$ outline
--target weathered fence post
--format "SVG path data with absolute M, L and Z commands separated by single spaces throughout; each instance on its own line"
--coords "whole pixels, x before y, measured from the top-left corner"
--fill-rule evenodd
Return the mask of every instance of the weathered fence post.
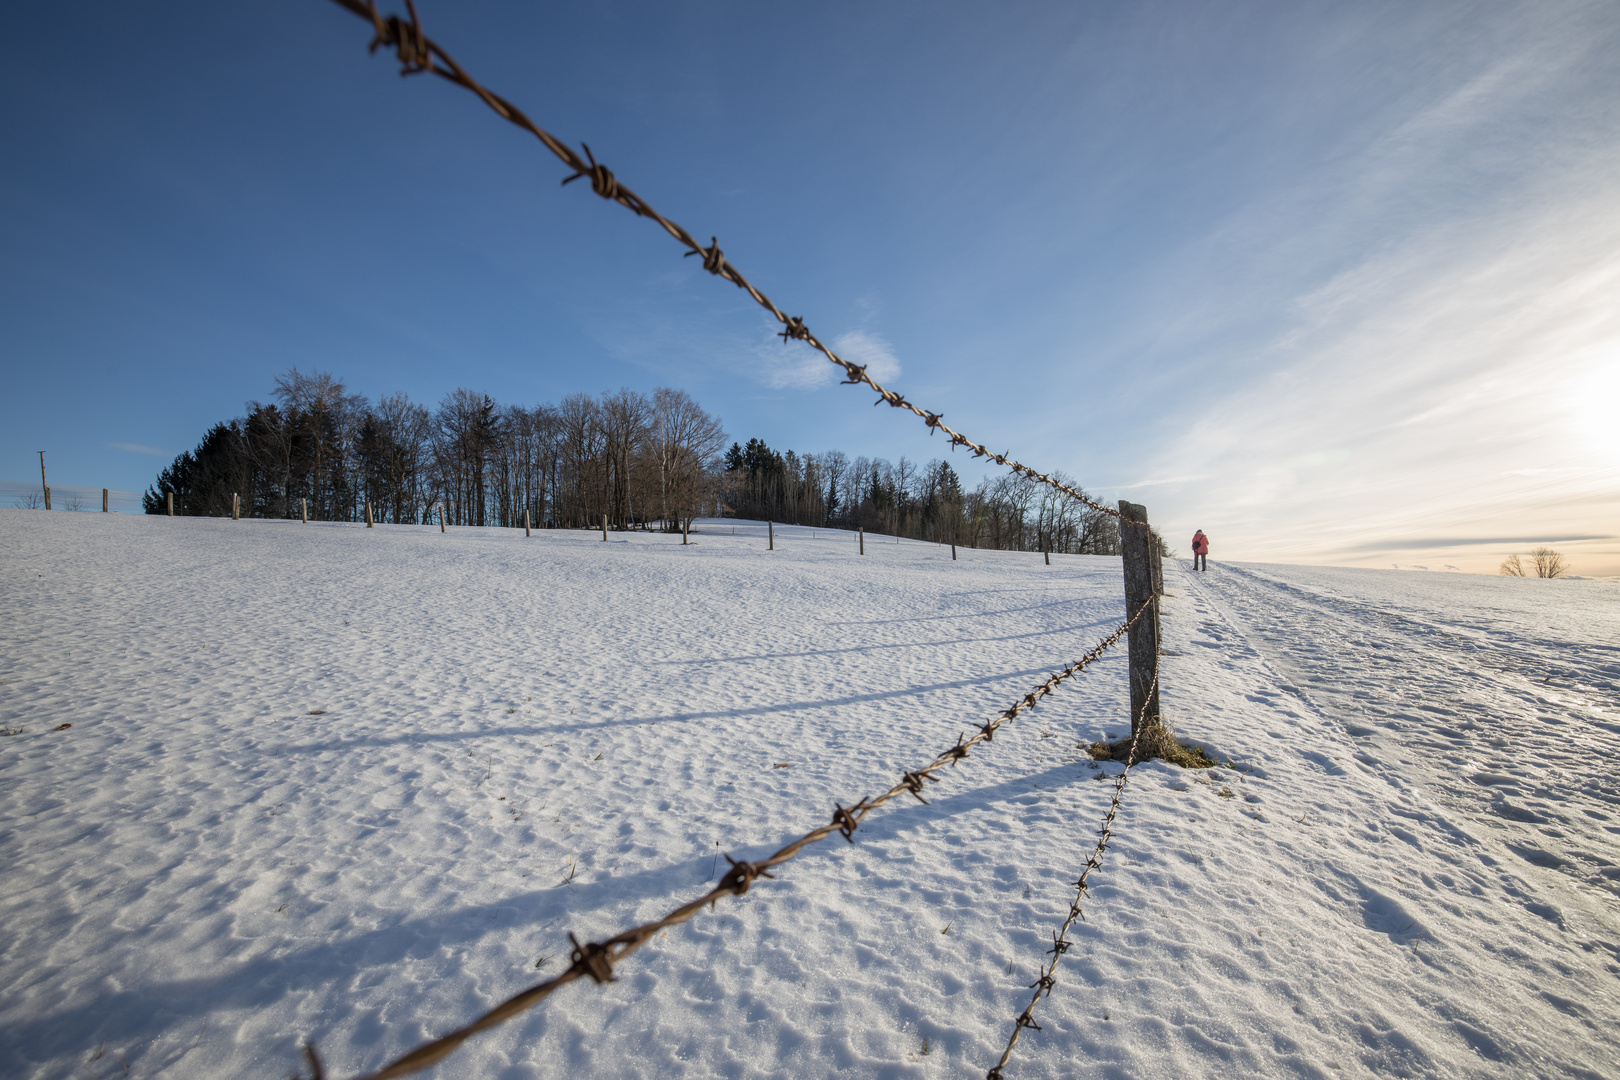
M 864 529 L 858 530 L 859 548 L 859 553 L 864 556 Z
M 531 536 L 531 513 L 530 509 L 526 507 L 524 513 L 524 519 L 525 537 Z
M 239 520 L 239 493 L 233 492 L 232 513 L 232 520 Z
M 301 522 L 307 524 L 308 522 L 308 512 L 307 497 L 301 498 Z
M 601 528 L 602 534 L 602 542 L 608 542 L 608 516 L 605 512 L 602 516 L 602 524 Z
M 688 544 L 688 537 L 690 521 L 690 517 L 682 517 L 683 546 Z
M 1043 551 L 1045 561 L 1045 565 L 1050 566 L 1051 564 L 1049 551 Z
M 166 493 L 166 500 L 167 516 L 174 517 L 174 501 L 173 492 L 170 491 Z
M 44 458 L 44 450 L 38 451 L 41 465 L 42 485 L 46 511 L 51 510 L 51 495 L 46 476 L 46 472 Z
M 441 533 L 445 533 L 446 531 L 445 509 L 442 503 L 439 504 L 439 521 L 441 528 Z
M 951 544 L 951 556 L 953 561 L 957 561 L 957 555 L 956 546 L 953 540 Z
M 1154 588 L 1151 553 L 1152 539 L 1145 506 L 1121 500 L 1118 507 L 1121 514 L 1120 530 L 1127 618 L 1135 617 L 1144 605 L 1152 605 L 1152 610 L 1144 611 L 1129 633 L 1128 650 L 1132 733 L 1136 733 L 1139 721 L 1156 728 L 1161 722 L 1157 681 L 1160 626 Z
M 1162 558 L 1157 536 L 1150 531 L 1149 538 L 1149 551 L 1153 593 L 1155 597 L 1164 595 L 1164 585 L 1162 569 Z
M 374 528 L 374 523 L 372 505 L 368 500 L 365 504 L 367 528 Z
M 768 522 L 768 550 L 774 551 L 774 522 Z

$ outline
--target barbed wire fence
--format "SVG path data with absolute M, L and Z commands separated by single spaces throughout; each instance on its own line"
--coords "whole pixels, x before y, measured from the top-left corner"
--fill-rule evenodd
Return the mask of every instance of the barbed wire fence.
M 1053 933 L 1053 947 L 1048 951 L 1053 957 L 1050 965 L 1041 965 L 1039 979 L 1029 987 L 1035 991 L 1028 1005 L 1015 1019 L 1013 1029 L 1000 1059 L 987 1073 L 987 1080 L 1004 1080 L 1002 1071 L 1009 1062 L 1022 1032 L 1026 1027 L 1041 1030 L 1033 1018 L 1036 1005 L 1055 988 L 1055 977 L 1061 958 L 1074 943 L 1067 935 L 1077 919 L 1083 918 L 1082 903 L 1088 894 L 1090 873 L 1100 868 L 1112 834 L 1112 827 L 1119 810 L 1130 769 L 1136 764 L 1146 724 L 1148 706 L 1145 702 L 1135 724 L 1124 768 L 1116 778 L 1114 790 L 1099 832 L 1099 839 L 1074 885 L 1076 892 L 1067 916 L 1059 931 Z M 1151 688 L 1157 690 L 1157 675 Z
M 1132 735 L 1124 769 L 1119 773 L 1094 849 L 1081 870 L 1066 920 L 1053 936 L 1050 964 L 1042 963 L 1031 1001 L 1018 1016 L 999 1062 L 987 1073 L 987 1080 L 1001 1080 L 1024 1028 L 1040 1029 L 1033 1016 L 1037 1004 L 1052 993 L 1060 959 L 1074 943 L 1068 934 L 1082 913 L 1091 874 L 1102 866 L 1131 768 L 1137 763 L 1145 734 L 1158 722 L 1158 608 L 1163 589 L 1144 508 L 1127 502 L 1110 508 L 1081 491 L 970 438 L 944 423 L 942 415 L 917 406 L 873 379 L 864 366 L 845 360 L 822 342 L 799 316 L 789 316 L 729 262 L 714 237 L 706 248 L 685 228 L 662 215 L 620 181 L 582 142 L 583 156 L 530 119 L 518 108 L 476 81 L 444 49 L 425 34 L 414 0 L 404 0 L 410 16 L 382 15 L 374 0 L 334 0 L 341 7 L 370 23 L 374 34 L 369 50 L 392 49 L 401 64 L 401 75 L 433 74 L 472 92 L 500 117 L 535 136 L 572 171 L 561 183 L 587 178 L 596 194 L 656 223 L 703 262 L 704 269 L 742 289 L 781 324 L 783 342 L 804 341 L 844 371 L 846 385 L 867 385 L 879 396 L 875 403 L 909 411 L 956 446 L 1050 487 L 1120 521 L 1123 531 L 1139 532 L 1142 539 L 1134 568 L 1130 545 L 1126 545 L 1126 588 L 1129 617 L 1080 658 L 1064 666 L 1018 700 L 919 768 L 906 772 L 890 789 L 846 807 L 837 803 L 830 822 L 796 838 L 762 861 L 748 862 L 726 857 L 730 867 L 712 890 L 658 918 L 601 941 L 581 942 L 572 934 L 571 966 L 557 976 L 523 990 L 463 1026 L 423 1044 L 359 1080 L 385 1080 L 417 1073 L 448 1057 L 473 1036 L 497 1026 L 542 1003 L 563 987 L 587 977 L 597 986 L 617 980 L 613 969 L 664 929 L 686 923 L 722 899 L 744 895 L 761 879 L 773 879 L 772 870 L 836 833 L 851 843 L 865 818 L 905 793 L 924 803 L 927 784 L 939 782 L 938 772 L 966 760 L 972 747 L 992 741 L 996 732 L 1085 670 L 1129 633 L 1132 697 L 1143 702 L 1133 713 Z M 305 1057 L 314 1080 L 325 1080 L 325 1071 L 313 1044 L 305 1044 Z M 1149 642 L 1150 670 L 1143 667 L 1140 645 Z M 1142 592 L 1142 581 L 1152 582 L 1150 592 Z

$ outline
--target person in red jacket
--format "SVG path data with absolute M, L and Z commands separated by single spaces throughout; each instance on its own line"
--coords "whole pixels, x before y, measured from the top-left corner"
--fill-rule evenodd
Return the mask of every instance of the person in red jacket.
M 1209 548 L 1209 537 L 1200 529 L 1195 532 L 1192 542 L 1192 549 L 1194 554 L 1193 569 L 1207 571 L 1207 555 Z

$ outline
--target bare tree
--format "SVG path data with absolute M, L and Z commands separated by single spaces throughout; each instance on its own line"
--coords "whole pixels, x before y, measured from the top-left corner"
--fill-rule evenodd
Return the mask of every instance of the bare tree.
M 680 529 L 682 521 L 689 521 L 710 495 L 706 481 L 716 471 L 725 442 L 725 434 L 719 420 L 710 416 L 685 390 L 658 388 L 654 394 L 650 428 L 650 449 L 656 461 L 659 505 L 658 511 L 667 528 Z
M 553 503 L 558 521 L 564 527 L 589 527 L 605 509 L 601 471 L 603 431 L 598 403 L 588 395 L 576 394 L 563 399 L 558 409 L 559 439 L 559 467 L 554 483 Z
M 636 489 L 633 463 L 646 438 L 653 407 L 644 395 L 625 387 L 615 393 L 604 395 L 599 409 L 602 432 L 604 500 L 615 528 L 628 529 L 635 518 Z
M 1501 564 L 1499 568 L 1499 574 L 1504 576 L 1525 577 L 1526 573 L 1519 555 L 1511 553 Z
M 439 494 L 454 524 L 482 526 L 488 524 L 489 469 L 502 433 L 501 417 L 493 400 L 487 395 L 460 388 L 444 396 L 434 417 L 433 446 Z
M 1547 579 L 1564 577 L 1568 572 L 1568 565 L 1563 554 L 1544 546 L 1535 549 L 1531 552 L 1537 577 Z

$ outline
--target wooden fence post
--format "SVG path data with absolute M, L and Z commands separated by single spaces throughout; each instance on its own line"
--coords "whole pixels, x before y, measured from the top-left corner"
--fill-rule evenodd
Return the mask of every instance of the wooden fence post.
M 368 500 L 365 504 L 367 528 L 374 528 L 374 523 L 372 505 Z
M 167 491 L 166 497 L 167 516 L 174 517 L 174 499 L 172 491 Z
M 1132 733 L 1136 734 L 1139 720 L 1151 727 L 1157 727 L 1161 722 L 1157 677 L 1160 630 L 1153 580 L 1151 554 L 1152 539 L 1145 506 L 1121 500 L 1118 509 L 1123 516 L 1120 525 L 1127 618 L 1133 617 L 1147 604 L 1153 609 L 1143 612 L 1129 633 L 1128 651 Z
M 602 524 L 601 528 L 602 534 L 602 542 L 608 542 L 608 516 L 605 512 L 602 516 Z
M 1045 561 L 1045 565 L 1050 566 L 1051 564 L 1049 551 L 1043 551 Z
M 1150 532 L 1149 539 L 1149 555 L 1152 580 L 1153 596 L 1164 596 L 1164 585 L 1162 569 L 1162 559 L 1157 536 Z
M 232 520 L 239 520 L 239 493 L 233 493 L 232 512 Z
M 768 550 L 774 551 L 774 522 L 768 522 Z
M 683 542 L 682 540 L 683 546 L 688 544 L 688 537 L 690 521 L 690 517 L 683 517 L 682 520 Z
M 525 537 L 531 536 L 531 512 L 529 508 L 525 508 L 524 517 Z
M 109 489 L 103 488 L 103 503 L 102 512 L 105 513 L 109 512 Z
M 446 527 L 445 510 L 442 501 L 439 505 L 439 523 L 441 527 L 441 533 L 446 533 Z
M 51 510 L 51 494 L 46 475 L 46 471 L 44 459 L 44 450 L 38 451 L 41 465 L 42 486 L 45 503 L 45 508 L 47 511 Z
M 957 561 L 957 552 L 954 540 L 951 544 L 951 556 L 953 561 Z
M 864 529 L 858 530 L 859 548 L 859 553 L 864 556 Z

